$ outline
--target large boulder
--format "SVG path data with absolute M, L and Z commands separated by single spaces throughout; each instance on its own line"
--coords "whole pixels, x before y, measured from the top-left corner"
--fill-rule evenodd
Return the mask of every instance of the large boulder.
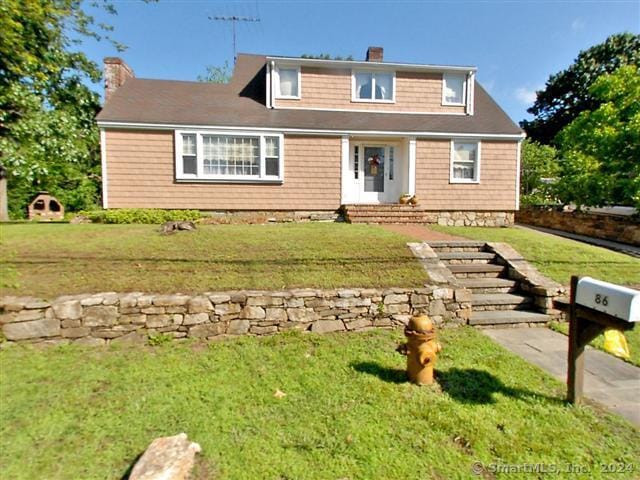
M 134 467 L 128 480 L 187 480 L 194 465 L 195 455 L 201 451 L 199 444 L 189 441 L 185 432 L 174 436 L 156 438 L 149 446 Z

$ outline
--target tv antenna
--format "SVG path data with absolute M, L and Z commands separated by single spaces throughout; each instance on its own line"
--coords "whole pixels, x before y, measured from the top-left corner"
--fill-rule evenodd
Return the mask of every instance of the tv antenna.
M 253 17 L 248 17 L 238 16 L 232 15 L 234 16 L 208 16 L 209 20 L 228 22 L 232 22 L 233 42 L 233 51 L 234 65 L 237 59 L 236 44 L 236 24 L 239 22 L 259 22 L 261 18 Z

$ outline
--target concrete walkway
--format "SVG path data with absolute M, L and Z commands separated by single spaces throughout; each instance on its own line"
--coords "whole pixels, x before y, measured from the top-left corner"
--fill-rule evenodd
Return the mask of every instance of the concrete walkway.
M 530 225 L 520 224 L 516 224 L 517 228 L 533 230 L 551 235 L 559 236 L 589 244 L 605 248 L 632 256 L 640 258 L 640 247 L 608 240 L 572 233 L 554 229 Z
M 585 354 L 584 392 L 586 397 L 596 401 L 612 411 L 624 417 L 640 428 L 640 369 L 599 350 L 587 347 Z M 550 373 L 561 381 L 566 382 L 568 337 L 564 335 L 546 328 L 505 328 L 480 330 L 486 335 L 509 350 Z

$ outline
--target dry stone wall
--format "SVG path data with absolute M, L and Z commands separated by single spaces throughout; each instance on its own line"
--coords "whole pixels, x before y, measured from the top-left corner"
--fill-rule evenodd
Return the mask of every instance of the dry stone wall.
M 559 211 L 555 209 L 546 207 L 527 207 L 519 211 L 516 216 L 516 222 L 578 234 L 640 246 L 640 223 L 637 218 L 575 211 Z
M 76 343 L 90 345 L 124 342 L 141 343 L 156 335 L 162 335 L 176 339 L 185 338 L 212 338 L 228 335 L 263 335 L 290 330 L 324 332 L 362 330 L 374 328 L 389 328 L 406 324 L 412 314 L 428 313 L 437 325 L 466 323 L 471 313 L 471 304 L 461 300 L 450 287 L 429 286 L 415 289 L 351 289 L 325 290 L 305 289 L 281 291 L 247 291 L 213 292 L 195 296 L 183 295 L 158 295 L 139 293 L 105 293 L 59 297 L 51 302 L 28 297 L 5 297 L 0 299 L 0 322 L 2 326 L 3 346 L 13 342 Z

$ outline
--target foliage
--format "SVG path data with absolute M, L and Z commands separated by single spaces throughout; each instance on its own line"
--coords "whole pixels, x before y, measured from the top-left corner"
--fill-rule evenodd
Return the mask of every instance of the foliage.
M 118 209 L 100 210 L 80 211 L 77 215 L 85 217 L 92 221 L 97 223 L 120 224 L 161 224 L 170 221 L 195 221 L 200 219 L 203 215 L 197 210 L 170 210 L 156 209 L 130 208 L 128 209 Z
M 227 60 L 223 66 L 218 66 L 210 65 L 206 66 L 206 71 L 204 75 L 199 75 L 196 79 L 200 82 L 206 82 L 220 84 L 226 84 L 231 80 L 232 76 L 232 70 Z
M 343 56 L 339 55 L 333 56 L 327 53 L 321 53 L 319 54 L 302 54 L 300 58 L 313 59 L 332 60 L 336 60 L 353 61 L 353 55 Z
M 544 90 L 537 92 L 536 102 L 527 111 L 536 117 L 531 121 L 522 121 L 521 125 L 532 140 L 544 144 L 552 143 L 557 134 L 583 111 L 597 109 L 602 100 L 593 95 L 590 87 L 601 75 L 615 71 L 618 67 L 628 64 L 640 67 L 640 35 L 629 33 L 613 34 L 602 43 L 581 52 L 571 65 L 565 70 L 551 76 L 547 81 Z
M 81 52 L 75 50 L 80 38 L 109 39 L 118 49 L 123 47 L 108 37 L 111 26 L 100 24 L 95 27 L 93 17 L 83 10 L 82 0 L 4 0 L 0 5 L 0 123 L 0 161 L 8 170 L 9 203 L 12 217 L 21 217 L 30 198 L 36 191 L 46 189 L 59 198 L 68 209 L 78 209 L 96 204 L 99 188 L 98 132 L 93 120 L 100 107 L 99 96 L 84 85 L 83 80 L 97 82 L 100 78 L 99 67 Z M 113 6 L 108 1 L 96 2 L 90 5 L 95 8 L 102 6 L 108 13 L 115 13 Z
M 147 342 L 149 346 L 156 347 L 169 344 L 173 341 L 173 337 L 169 334 L 161 333 L 154 333 L 149 335 Z
M 564 285 L 569 285 L 571 275 L 584 275 L 615 283 L 636 287 L 640 287 L 640 259 L 576 241 L 518 227 L 505 228 L 465 227 L 455 227 L 433 226 L 435 230 L 476 240 L 508 243 L 543 274 Z
M 73 346 L 50 348 L 16 347 L 0 351 L 0 361 L 11 368 L 0 368 L 0 425 L 0 462 L 4 477 L 12 479 L 125 479 L 127 470 L 153 438 L 184 432 L 202 447 L 195 478 L 244 479 L 472 479 L 472 464 L 580 466 L 591 473 L 581 476 L 559 469 L 553 479 L 613 478 L 602 469 L 602 465 L 638 465 L 640 434 L 630 423 L 595 406 L 573 406 L 566 403 L 564 384 L 506 350 L 476 330 L 467 327 L 441 330 L 438 335 L 443 347 L 436 368 L 441 388 L 418 387 L 405 381 L 405 359 L 393 350 L 403 337 L 400 331 L 377 331 L 352 334 L 298 335 L 228 339 L 210 344 L 174 344 L 151 348 L 81 348 Z M 637 471 L 622 471 L 614 476 L 621 480 L 637 478 Z M 288 394 L 280 399 L 273 395 L 278 389 Z M 488 470 L 483 478 L 495 478 Z
M 251 289 L 371 287 L 420 287 L 427 281 L 427 274 L 405 245 L 410 238 L 374 226 L 331 223 L 316 223 L 249 225 L 200 225 L 195 231 L 161 235 L 158 228 L 152 225 L 56 224 L 20 224 L 3 226 L 0 247 L 0 279 L 10 279 L 5 273 L 9 268 L 14 270 L 10 284 L 0 286 L 0 296 L 12 294 L 41 296 L 47 298 L 76 293 L 114 291 L 147 291 L 161 293 L 200 293 L 215 290 Z
M 600 76 L 589 89 L 589 94 L 600 102 L 599 108 L 583 112 L 559 133 L 558 138 L 563 158 L 561 175 L 556 187 L 559 198 L 565 203 L 573 202 L 578 205 L 595 206 L 608 204 L 632 205 L 640 209 L 640 67 L 624 66 L 613 73 Z
M 527 139 L 522 143 L 521 158 L 520 189 L 522 205 L 549 203 L 553 201 L 552 188 L 552 184 L 556 179 L 559 172 L 556 149 L 550 146 L 542 145 Z

